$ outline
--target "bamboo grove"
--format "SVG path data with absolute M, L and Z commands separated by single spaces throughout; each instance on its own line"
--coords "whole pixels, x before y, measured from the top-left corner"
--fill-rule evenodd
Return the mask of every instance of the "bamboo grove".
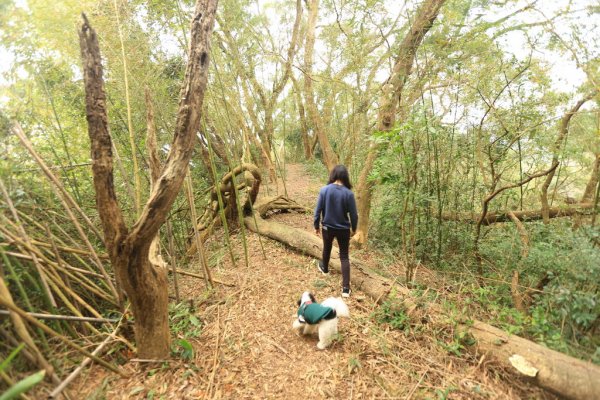
M 323 179 L 332 166 L 345 163 L 353 176 L 361 221 L 352 246 L 381 252 L 404 263 L 406 285 L 419 286 L 419 268 L 425 264 L 465 291 L 457 303 L 478 302 L 477 309 L 498 326 L 580 359 L 600 363 L 599 232 L 600 129 L 599 8 L 592 0 L 568 0 L 544 9 L 539 1 L 439 0 L 395 2 L 391 1 L 299 0 L 292 2 L 209 1 L 145 2 L 138 1 L 64 2 L 0 0 L 0 54 L 11 55 L 0 83 L 0 355 L 9 362 L 0 366 L 1 387 L 15 387 L 17 375 L 42 370 L 58 397 L 78 372 L 68 373 L 83 360 L 92 360 L 119 374 L 118 359 L 102 356 L 107 345 L 146 359 L 169 356 L 168 299 L 179 302 L 177 279 L 182 273 L 198 277 L 208 290 L 221 283 L 211 277 L 210 254 L 202 244 L 218 225 L 223 228 L 223 244 L 232 263 L 249 263 L 244 224 L 259 188 L 269 196 L 288 194 L 282 179 L 288 163 L 303 163 Z M 139 302 L 131 301 L 144 289 L 129 285 L 125 266 L 139 253 L 161 274 L 160 287 Z M 90 96 L 89 46 L 83 43 L 91 26 L 97 36 L 96 68 L 102 71 L 103 111 L 89 111 L 100 99 Z M 144 313 L 161 316 L 162 348 L 146 344 L 159 339 L 141 337 Z M 214 29 L 193 27 L 205 9 L 215 6 Z M 246 254 L 233 255 L 230 232 L 240 232 Z M 104 136 L 94 136 L 90 114 L 102 112 L 99 123 Z M 110 170 L 99 184 L 97 165 L 104 165 L 110 154 Z M 144 311 L 149 298 L 160 298 L 162 303 Z M 201 270 L 186 268 L 197 257 Z M 297 207 L 285 198 L 282 208 Z M 198 42 L 209 43 L 197 54 Z

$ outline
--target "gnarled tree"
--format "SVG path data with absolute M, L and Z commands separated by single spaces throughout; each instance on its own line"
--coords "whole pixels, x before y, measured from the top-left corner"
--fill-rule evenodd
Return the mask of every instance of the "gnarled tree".
M 314 97 L 313 80 L 312 72 L 313 70 L 313 55 L 315 43 L 315 34 L 319 5 L 319 0 L 313 0 L 306 3 L 309 10 L 308 23 L 305 43 L 304 66 L 304 93 L 307 110 L 312 123 L 313 128 L 322 150 L 324 163 L 329 171 L 338 163 L 338 156 L 330 145 L 328 137 L 325 131 L 324 123 L 323 119 L 319 113 Z
M 391 75 L 383 87 L 379 108 L 377 129 L 381 131 L 390 131 L 394 126 L 398 106 L 406 83 L 412 72 L 415 55 L 425 36 L 432 26 L 445 0 L 426 0 L 419 8 L 410 29 L 400 44 L 398 51 L 399 56 L 395 64 Z M 357 187 L 357 207 L 360 218 L 356 233 L 353 238 L 354 242 L 363 246 L 367 241 L 373 184 L 368 180 L 381 144 L 374 143 L 369 150 L 367 157 L 360 174 Z
M 540 195 L 541 201 L 543 221 L 547 224 L 549 221 L 549 214 L 548 189 L 554 177 L 556 169 L 559 165 L 559 154 L 565 139 L 568 133 L 569 125 L 572 118 L 586 102 L 593 98 L 596 94 L 596 91 L 587 95 L 576 103 L 574 107 L 565 114 L 561 120 L 559 132 L 552 149 L 552 154 L 553 156 L 551 166 L 549 169 L 551 172 L 547 176 L 542 186 Z
M 114 186 L 112 146 L 109 130 L 100 51 L 97 36 L 85 16 L 79 33 L 84 75 L 86 99 L 86 114 L 91 145 L 92 167 L 97 206 L 104 232 L 104 238 L 110 259 L 115 271 L 117 282 L 130 299 L 135 322 L 135 333 L 139 358 L 165 358 L 169 355 L 168 298 L 166 269 L 153 266 L 149 259 L 151 244 L 181 188 L 193 150 L 195 136 L 200 124 L 202 105 L 207 84 L 209 64 L 210 38 L 214 24 L 217 0 L 197 0 L 191 27 L 191 40 L 186 71 L 179 104 L 174 138 L 166 161 L 139 218 L 129 230 L 118 203 Z

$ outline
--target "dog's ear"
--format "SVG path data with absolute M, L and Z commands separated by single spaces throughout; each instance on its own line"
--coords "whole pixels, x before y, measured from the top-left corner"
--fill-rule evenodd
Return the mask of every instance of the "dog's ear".
M 309 293 L 309 295 L 311 302 L 315 303 L 317 302 L 315 296 L 311 293 Z

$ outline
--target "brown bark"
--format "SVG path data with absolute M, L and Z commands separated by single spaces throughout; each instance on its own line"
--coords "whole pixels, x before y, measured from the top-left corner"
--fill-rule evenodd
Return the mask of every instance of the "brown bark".
M 258 214 L 262 218 L 267 218 L 271 213 L 275 213 L 282 210 L 289 211 L 294 211 L 307 213 L 311 213 L 312 210 L 299 204 L 293 200 L 282 195 L 269 198 L 265 198 L 261 201 L 253 205 L 254 212 Z
M 147 87 L 145 93 L 147 128 L 147 133 L 146 148 L 151 175 L 150 184 L 150 191 L 157 184 L 160 174 L 161 162 L 158 153 L 158 148 L 154 118 L 154 111 L 148 88 Z M 150 247 L 149 258 L 150 263 L 156 267 L 167 267 L 167 265 L 162 258 L 160 246 L 160 236 L 158 233 L 153 239 Z
M 199 233 L 199 241 L 192 241 L 187 251 L 188 256 L 192 254 L 196 251 L 199 242 L 203 242 L 211 232 L 214 227 L 218 225 L 221 221 L 219 217 L 219 204 L 217 191 L 219 189 L 223 203 L 223 210 L 226 217 L 235 224 L 239 224 L 237 210 L 237 202 L 233 185 L 234 181 L 233 177 L 244 173 L 245 180 L 237 186 L 237 190 L 238 194 L 243 192 L 247 187 L 247 198 L 243 199 L 244 203 L 242 207 L 245 213 L 250 213 L 258 195 L 262 178 L 259 169 L 254 164 L 242 164 L 223 176 L 218 183 L 218 187 L 213 187 L 211 191 L 209 205 L 207 209 L 199 219 L 196 227 Z
M 319 0 L 310 0 L 309 11 L 308 24 L 305 42 L 304 73 L 304 88 L 305 100 L 309 116 L 312 122 L 313 129 L 321 147 L 323 154 L 323 161 L 329 172 L 333 169 L 338 162 L 338 157 L 331 147 L 326 131 L 325 133 L 324 123 L 316 104 L 314 97 L 312 70 L 315 39 L 315 30 L 318 16 Z
M 600 367 L 589 362 L 582 361 L 552 350 L 530 341 L 508 333 L 475 319 L 472 323 L 458 323 L 458 329 L 475 338 L 476 344 L 470 349 L 479 354 L 494 359 L 499 365 L 515 373 L 519 373 L 509 360 L 512 355 L 517 354 L 523 357 L 539 370 L 535 377 L 529 378 L 532 383 L 566 398 L 579 400 L 600 398 Z M 251 216 L 244 219 L 248 229 L 283 243 L 300 252 L 317 258 L 321 258 L 322 240 L 311 233 L 257 217 L 255 221 Z M 392 280 L 370 270 L 353 257 L 351 260 L 353 288 L 360 289 L 376 302 L 380 302 L 388 296 L 393 286 L 406 306 L 407 310 L 414 310 L 425 307 L 412 300 L 411 291 L 401 286 L 394 286 Z M 442 318 L 443 312 L 434 305 L 429 305 L 428 314 L 434 324 L 446 324 L 447 318 Z M 330 267 L 339 273 L 341 267 L 337 252 L 333 252 Z
M 173 143 L 165 164 L 145 206 L 137 222 L 128 230 L 118 204 L 113 181 L 112 146 L 109 131 L 101 59 L 97 36 L 85 16 L 79 35 L 83 63 L 86 98 L 86 112 L 93 164 L 92 168 L 97 206 L 104 232 L 105 243 L 118 280 L 130 299 L 135 320 L 135 333 L 139 358 L 165 358 L 169 356 L 168 298 L 166 270 L 151 265 L 149 258 L 150 245 L 164 221 L 181 187 L 192 153 L 196 133 L 199 129 L 202 105 L 207 83 L 210 48 L 210 37 L 214 23 L 217 0 L 198 0 L 192 21 L 190 50 L 179 106 Z
M 496 223 L 506 222 L 510 221 L 509 213 L 513 213 L 520 221 L 528 221 L 539 220 L 543 218 L 541 210 L 524 210 L 520 211 L 512 211 L 496 213 L 492 212 L 487 212 L 481 223 L 484 226 L 490 225 Z M 548 209 L 548 218 L 556 218 L 576 215 L 589 214 L 593 213 L 594 205 L 589 203 L 562 207 L 552 207 Z M 473 213 L 460 213 L 448 212 L 442 214 L 442 219 L 446 221 L 454 221 L 468 223 L 477 223 L 480 218 L 481 214 Z
M 492 356 L 499 364 L 508 369 L 517 372 L 508 359 L 513 355 L 517 354 L 522 356 L 539 370 L 536 376 L 529 379 L 536 385 L 555 393 L 564 398 L 571 399 L 595 399 L 600 398 L 600 367 L 589 362 L 585 362 L 566 355 L 517 336 L 509 334 L 497 328 L 479 321 L 475 321 L 471 326 L 462 325 L 461 328 L 474 337 L 477 342 L 475 346 L 478 353 Z
M 548 189 L 554 177 L 556 169 L 559 164 L 559 157 L 561 148 L 566 137 L 567 136 L 570 122 L 574 114 L 578 112 L 582 105 L 594 97 L 597 93 L 593 92 L 577 102 L 574 107 L 565 114 L 561 120 L 559 129 L 559 133 L 554 143 L 552 150 L 552 154 L 553 156 L 551 166 L 553 169 L 547 176 L 542 186 L 540 195 L 542 208 L 542 216 L 545 224 L 549 223 L 549 214 Z
M 425 36 L 432 26 L 445 0 L 426 0 L 419 8 L 409 31 L 401 43 L 398 50 L 398 56 L 391 75 L 383 86 L 378 115 L 377 129 L 381 131 L 390 131 L 394 127 L 398 105 L 401 99 L 405 85 L 411 74 L 415 55 Z M 373 143 L 371 147 L 359 176 L 357 188 L 357 206 L 359 214 L 359 220 L 356 233 L 353 238 L 353 242 L 359 245 L 367 244 L 373 183 L 368 181 L 368 176 L 371 172 L 381 144 Z
M 263 159 L 268 169 L 271 182 L 276 182 L 276 174 L 275 165 L 271 157 L 272 148 L 271 147 L 274 131 L 273 113 L 278 99 L 286 84 L 291 74 L 291 65 L 297 51 L 300 26 L 302 15 L 302 4 L 301 0 L 296 0 L 296 14 L 290 44 L 287 51 L 287 57 L 283 66 L 283 73 L 279 79 L 274 82 L 272 92 L 268 95 L 256 78 L 255 74 L 253 70 L 253 66 L 244 65 L 241 60 L 243 59 L 239 53 L 235 40 L 227 28 L 227 24 L 222 21 L 218 21 L 234 53 L 234 57 L 232 57 L 241 76 L 249 81 L 263 108 L 264 116 L 264 123 L 261 129 L 256 129 L 261 140 L 260 144 L 263 155 Z
M 258 214 L 256 217 L 250 216 L 245 217 L 244 222 L 247 228 L 252 231 L 280 242 L 304 254 L 320 259 L 322 255 L 322 240 L 312 233 L 294 228 L 275 222 L 263 219 Z M 356 259 L 351 257 L 350 261 L 352 270 L 352 287 L 363 291 L 375 299 L 382 298 L 388 293 L 391 287 L 391 282 L 385 279 L 366 268 L 363 263 Z M 341 269 L 341 264 L 338 251 L 334 249 L 331 254 L 330 267 L 339 272 Z M 259 208 L 260 204 L 255 206 Z
M 527 309 L 524 304 L 523 295 L 519 288 L 519 273 L 516 269 L 513 273 L 513 276 L 511 282 L 511 294 L 515 308 L 519 311 L 523 313 L 527 313 Z
M 516 226 L 520 236 L 522 248 L 521 249 L 521 256 L 517 268 L 518 268 L 527 257 L 529 252 L 529 237 L 526 229 L 521 221 L 516 216 L 513 212 L 508 212 L 508 215 L 515 225 Z M 511 292 L 514 304 L 516 309 L 524 313 L 528 313 L 524 304 L 523 297 L 519 287 L 519 273 L 517 269 L 513 270 L 513 276 L 511 282 Z
M 301 91 L 299 87 L 296 79 L 291 74 L 291 78 L 293 85 L 293 89 L 297 106 L 300 123 L 300 129 L 303 145 L 304 150 L 305 160 L 310 160 L 313 156 L 312 149 L 308 132 L 308 125 L 307 123 L 304 105 L 302 99 Z
M 508 214 L 509 217 L 516 226 L 520 236 L 522 246 L 521 253 L 521 259 L 527 258 L 529 251 L 529 237 L 527 231 L 519 218 L 511 211 L 509 211 Z
M 481 231 L 483 224 L 483 222 L 486 218 L 490 202 L 497 196 L 504 191 L 514 188 L 522 186 L 534 179 L 542 176 L 546 176 L 554 171 L 558 165 L 553 164 L 549 170 L 542 171 L 528 176 L 524 179 L 518 182 L 509 184 L 506 185 L 494 190 L 494 189 L 500 178 L 500 175 L 496 175 L 492 169 L 492 174 L 495 178 L 493 179 L 492 192 L 485 197 L 482 201 L 482 210 L 480 215 L 476 222 L 474 244 L 474 250 L 478 268 L 479 277 L 483 277 L 482 259 L 479 250 L 479 242 L 481 235 Z M 493 163 L 489 164 L 493 166 Z
M 600 176 L 600 153 L 595 154 L 595 158 L 591 173 L 583 195 L 580 203 L 593 203 L 595 194 L 596 194 L 596 190 Z

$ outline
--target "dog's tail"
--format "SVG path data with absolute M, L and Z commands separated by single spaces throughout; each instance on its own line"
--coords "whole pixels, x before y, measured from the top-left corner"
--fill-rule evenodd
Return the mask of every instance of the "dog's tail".
M 330 297 L 325 300 L 320 304 L 323 306 L 332 308 L 335 310 L 338 317 L 344 317 L 349 318 L 350 314 L 349 313 L 349 309 L 345 302 L 340 298 Z

